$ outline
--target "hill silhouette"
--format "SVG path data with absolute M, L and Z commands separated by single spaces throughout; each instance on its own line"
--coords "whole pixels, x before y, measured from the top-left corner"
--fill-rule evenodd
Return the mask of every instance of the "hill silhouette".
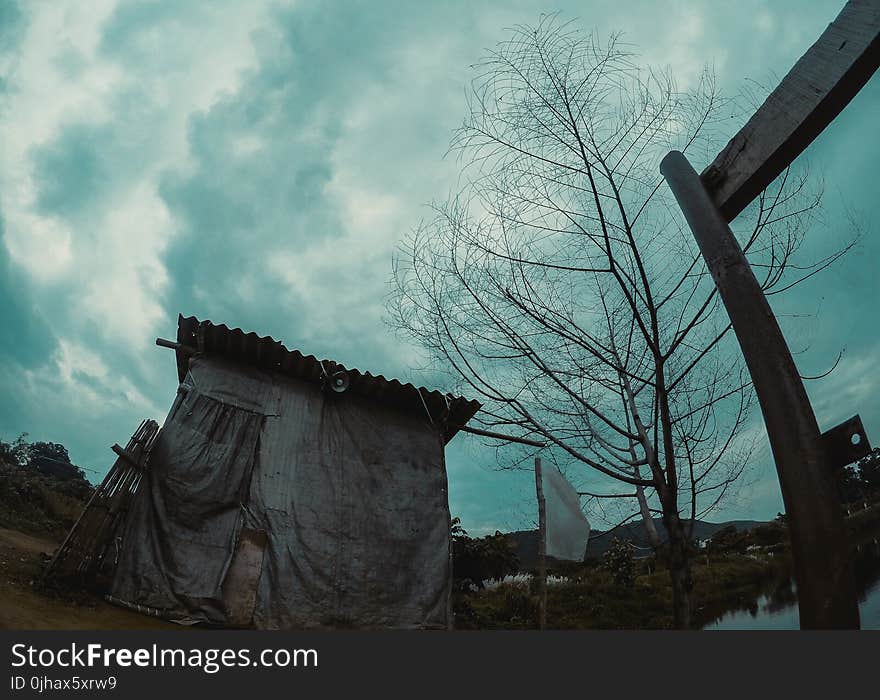
M 623 541 L 627 541 L 644 550 L 645 555 L 650 552 L 650 545 L 641 521 L 634 521 L 610 530 L 592 532 L 586 550 L 586 556 L 590 558 L 600 558 L 615 538 Z M 522 569 L 531 569 L 537 567 L 538 547 L 538 530 L 524 530 L 505 534 L 514 546 Z M 693 534 L 694 539 L 707 539 L 723 528 L 733 526 L 738 530 L 750 530 L 765 523 L 760 521 L 746 520 L 735 520 L 718 523 L 696 520 L 694 523 Z M 666 530 L 660 518 L 654 518 L 654 524 L 662 541 L 667 539 Z M 548 557 L 548 561 L 552 561 L 553 557 Z

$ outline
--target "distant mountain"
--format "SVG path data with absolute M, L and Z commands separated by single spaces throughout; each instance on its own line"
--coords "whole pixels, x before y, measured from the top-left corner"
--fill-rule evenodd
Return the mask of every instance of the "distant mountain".
M 650 548 L 642 521 L 633 521 L 608 531 L 592 531 L 585 555 L 591 558 L 599 558 L 607 549 L 614 538 L 630 542 L 637 547 L 644 548 L 646 554 Z M 538 556 L 538 535 L 537 530 L 509 532 L 506 536 L 514 545 L 522 569 L 536 568 Z M 693 535 L 694 539 L 707 539 L 723 528 L 733 525 L 738 531 L 749 530 L 766 523 L 759 521 L 739 520 L 714 523 L 698 520 L 694 524 Z M 655 518 L 654 523 L 661 540 L 665 541 L 667 537 L 665 528 L 660 518 Z M 553 559 L 548 557 L 548 562 Z

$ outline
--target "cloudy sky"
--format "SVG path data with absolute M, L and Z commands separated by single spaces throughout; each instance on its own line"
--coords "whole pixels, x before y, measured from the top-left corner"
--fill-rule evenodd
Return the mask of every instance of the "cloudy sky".
M 393 336 L 383 320 L 392 251 L 426 213 L 425 204 L 445 197 L 455 184 L 457 162 L 444 157 L 452 130 L 463 121 L 470 66 L 506 35 L 505 28 L 555 12 L 603 35 L 622 30 L 648 65 L 670 66 L 681 86 L 694 82 L 705 65 L 713 65 L 723 91 L 733 95 L 752 79 L 769 85 L 785 73 L 837 14 L 844 0 L 635 1 L 479 2 L 241 2 L 0 0 L 0 437 L 62 442 L 94 481 L 112 464 L 109 444 L 125 441 L 143 417 L 163 418 L 175 393 L 176 375 L 172 352 L 154 346 L 155 336 L 174 337 L 178 311 L 273 336 L 308 353 L 426 385 L 440 380 L 416 371 L 418 352 Z M 816 237 L 845 233 L 845 212 L 854 211 L 866 235 L 854 255 L 777 305 L 803 374 L 820 374 L 845 349 L 841 365 L 831 376 L 808 386 L 823 429 L 859 412 L 873 440 L 880 442 L 878 295 L 879 223 L 876 213 L 880 84 L 876 77 L 805 155 L 825 181 L 828 227 Z M 448 449 L 451 509 L 473 533 L 526 526 L 533 517 L 532 477 L 498 470 L 505 458 L 473 438 L 461 435 Z M 757 454 L 750 483 L 717 519 L 773 517 L 782 506 L 769 452 Z

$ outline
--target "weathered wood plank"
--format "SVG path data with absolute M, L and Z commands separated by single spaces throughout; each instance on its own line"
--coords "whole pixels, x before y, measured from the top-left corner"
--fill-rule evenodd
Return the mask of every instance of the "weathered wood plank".
M 841 12 L 814 44 L 799 60 L 746 124 L 702 173 L 700 179 L 729 223 L 792 162 L 840 112 L 860 90 L 880 65 L 880 0 L 849 0 Z
M 242 528 L 232 561 L 223 584 L 223 598 L 227 612 L 229 625 L 237 627 L 250 627 L 256 602 L 258 584 L 262 569 L 264 552 L 267 540 L 267 531 Z

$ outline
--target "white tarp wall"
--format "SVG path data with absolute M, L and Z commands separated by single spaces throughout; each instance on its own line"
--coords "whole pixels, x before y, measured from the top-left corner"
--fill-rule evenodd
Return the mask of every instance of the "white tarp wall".
M 268 629 L 321 627 L 446 628 L 450 619 L 451 564 L 448 499 L 442 435 L 424 414 L 406 414 L 351 394 L 327 395 L 312 383 L 267 374 L 214 359 L 194 358 L 181 395 L 161 430 L 146 473 L 129 514 L 111 595 L 124 602 L 150 607 L 171 619 L 255 626 Z

